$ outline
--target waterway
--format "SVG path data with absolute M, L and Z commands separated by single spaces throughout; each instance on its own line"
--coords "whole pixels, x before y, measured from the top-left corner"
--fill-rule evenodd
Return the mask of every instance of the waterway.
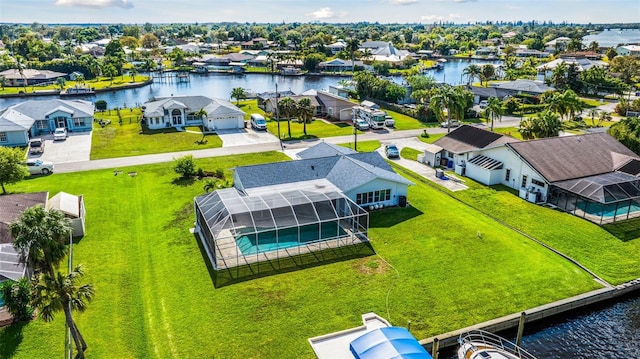
M 627 359 L 640 358 L 640 296 L 635 295 L 616 302 L 611 302 L 578 311 L 540 323 L 536 323 L 526 326 L 521 346 L 539 359 Z M 507 333 L 499 333 L 504 337 L 515 342 L 515 331 Z M 447 353 L 440 358 L 453 359 L 458 358 L 452 353 Z
M 596 34 L 593 34 L 585 36 L 582 41 L 584 45 L 588 46 L 592 41 L 596 41 L 600 47 L 615 47 L 621 44 L 636 44 L 640 43 L 640 29 L 608 29 Z
M 328 89 L 330 85 L 335 85 L 341 80 L 349 77 L 327 76 L 285 76 L 266 74 L 250 74 L 237 75 L 233 74 L 191 74 L 189 82 L 165 81 L 155 81 L 150 85 L 138 88 L 99 93 L 93 96 L 79 97 L 91 101 L 106 100 L 108 108 L 123 107 L 137 107 L 153 98 L 174 96 L 197 95 L 202 95 L 215 98 L 229 99 L 233 88 L 242 87 L 252 92 L 260 93 L 274 90 L 277 82 L 279 91 L 289 90 L 297 94 L 310 89 L 322 90 Z M 444 64 L 443 69 L 426 70 L 426 74 L 434 77 L 437 82 L 444 82 L 454 85 L 466 83 L 467 79 L 463 74 L 464 69 L 471 64 L 499 63 L 496 61 L 490 62 L 471 59 L 450 59 Z M 0 109 L 25 101 L 26 97 L 0 98 Z M 31 98 L 40 100 L 58 98 L 58 96 L 41 96 Z M 393 76 L 394 81 L 402 83 L 402 76 Z

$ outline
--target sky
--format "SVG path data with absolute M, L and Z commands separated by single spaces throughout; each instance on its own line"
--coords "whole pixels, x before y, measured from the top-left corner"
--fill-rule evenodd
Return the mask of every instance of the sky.
M 385 23 L 432 23 L 438 21 L 461 23 L 481 21 L 544 21 L 582 23 L 640 23 L 640 0 L 250 0 L 54 0 L 0 0 L 0 23 L 121 23 L 125 24 L 162 23 L 188 23 L 245 22 L 267 23 L 316 22 L 343 23 L 363 21 Z

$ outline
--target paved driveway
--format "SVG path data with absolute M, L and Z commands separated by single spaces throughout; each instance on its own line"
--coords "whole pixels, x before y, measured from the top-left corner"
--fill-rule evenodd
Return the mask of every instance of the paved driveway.
M 217 133 L 223 142 L 223 147 L 230 147 L 254 144 L 273 143 L 277 143 L 278 141 L 277 137 L 266 131 L 256 131 L 250 128 L 245 129 L 218 130 Z
M 29 154 L 29 158 L 38 158 L 47 161 L 53 162 L 54 164 L 83 161 L 87 161 L 90 159 L 91 141 L 91 132 L 81 132 L 77 133 L 70 133 L 65 141 L 53 141 L 53 135 L 46 135 L 42 137 L 45 139 L 45 146 L 44 153 L 33 155 Z

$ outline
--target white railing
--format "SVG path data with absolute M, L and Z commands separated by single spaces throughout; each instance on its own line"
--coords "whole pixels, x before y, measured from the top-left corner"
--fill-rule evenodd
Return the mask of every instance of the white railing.
M 491 348 L 502 351 L 520 359 L 537 359 L 533 355 L 511 342 L 501 337 L 482 330 L 473 330 L 460 335 L 458 341 L 461 347 L 462 355 L 463 358 L 471 358 L 474 352 Z

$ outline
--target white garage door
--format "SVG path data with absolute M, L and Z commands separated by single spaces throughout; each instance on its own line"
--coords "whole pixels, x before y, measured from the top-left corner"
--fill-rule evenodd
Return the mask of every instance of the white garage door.
M 233 117 L 227 117 L 221 118 L 209 119 L 209 127 L 217 129 L 236 129 L 244 127 L 243 120 L 238 116 Z

